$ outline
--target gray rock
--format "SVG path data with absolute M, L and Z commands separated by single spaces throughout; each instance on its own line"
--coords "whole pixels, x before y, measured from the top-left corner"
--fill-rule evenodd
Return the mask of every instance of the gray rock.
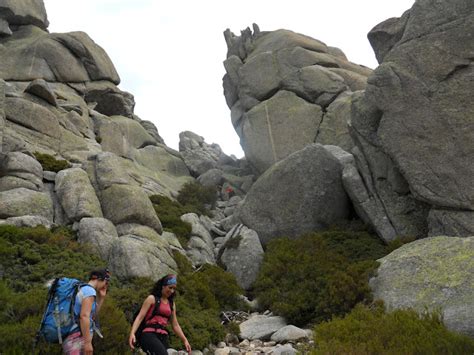
M 100 47 L 86 34 L 82 32 L 73 32 L 65 34 L 49 34 L 36 26 L 20 26 L 0 48 L 0 55 L 3 59 L 0 65 L 0 75 L 4 80 L 25 81 L 31 81 L 37 79 L 43 79 L 49 82 L 84 82 L 102 80 L 107 80 L 117 84 L 121 81 L 110 59 L 104 50 Z
M 420 240 L 404 245 L 385 257 L 379 260 L 380 264 L 376 277 L 371 279 L 370 283 L 375 299 L 382 299 L 387 309 L 414 308 L 420 312 L 433 311 L 441 311 L 443 321 L 450 330 L 474 337 L 474 237 L 463 238 L 449 237 L 434 237 Z
M 471 181 L 474 174 L 473 154 L 474 108 L 471 99 L 474 84 L 472 80 L 472 53 L 474 45 L 470 34 L 474 31 L 474 25 L 469 14 L 473 11 L 472 1 L 458 0 L 433 6 L 434 1 L 416 1 L 410 12 L 392 26 L 384 25 L 385 31 L 389 33 L 390 45 L 395 42 L 388 52 L 385 48 L 380 50 L 383 61 L 369 79 L 365 97 L 367 106 L 373 105 L 375 114 L 372 118 L 353 122 L 355 128 L 367 139 L 377 140 L 377 145 L 390 156 L 408 183 L 410 190 L 417 199 L 439 208 L 474 210 L 474 186 Z
M 222 170 L 216 169 L 215 168 L 209 170 L 201 175 L 197 178 L 198 182 L 202 185 L 208 187 L 216 187 L 222 184 L 223 178 L 223 174 Z
M 43 217 L 50 221 L 53 221 L 53 204 L 47 193 L 38 192 L 23 188 L 18 188 L 12 190 L 0 192 L 0 218 L 18 217 L 21 216 L 38 216 Z
M 410 11 L 406 11 L 401 18 L 390 18 L 375 26 L 368 34 L 368 38 L 371 45 L 374 50 L 378 62 L 381 63 L 385 57 L 396 44 L 401 40 L 410 15 Z
M 428 216 L 429 236 L 436 236 L 441 235 L 461 237 L 474 236 L 474 211 L 457 211 L 437 209 L 432 209 Z
M 217 168 L 220 161 L 225 160 L 225 155 L 219 145 L 215 144 L 207 144 L 204 140 L 204 138 L 190 131 L 180 132 L 179 150 L 189 170 L 193 176 L 197 177 L 205 173 L 211 169 Z
M 0 18 L 0 36 L 8 36 L 12 35 L 12 32 L 9 26 L 9 23 L 5 20 L 6 19 Z
M 111 249 L 118 236 L 115 226 L 109 220 L 102 218 L 84 218 L 79 221 L 78 236 L 78 241 L 81 243 L 88 243 L 92 245 L 92 250 L 98 254 L 102 259 L 107 260 L 109 259 Z
M 286 326 L 285 320 L 281 317 L 273 316 L 270 317 L 262 315 L 256 315 L 247 320 L 243 322 L 239 325 L 240 331 L 240 338 L 252 340 L 256 339 L 265 340 L 270 339 L 271 335 L 280 329 Z
M 372 126 L 378 119 L 378 110 L 374 103 L 360 93 L 356 93 L 353 97 L 353 102 L 350 129 L 351 135 L 357 147 L 353 151 L 358 169 L 368 190 L 371 199 L 381 215 L 385 215 L 392 225 L 397 237 L 405 236 L 418 237 L 424 237 L 427 233 L 427 217 L 429 210 L 429 206 L 417 198 L 405 177 L 405 173 L 402 175 L 400 166 L 381 148 L 379 138 L 371 132 L 373 128 Z
M 25 90 L 25 92 L 29 93 L 38 97 L 44 100 L 53 106 L 57 106 L 56 96 L 53 91 L 49 85 L 45 80 L 41 79 L 37 79 L 32 81 Z
M 207 263 L 212 264 L 216 264 L 215 256 L 213 250 L 213 246 L 210 246 L 199 237 L 194 236 L 190 238 L 187 247 L 186 254 L 189 258 L 194 266 L 200 266 Z
M 257 232 L 263 244 L 276 237 L 286 236 L 294 238 L 302 234 L 323 229 L 348 217 L 349 213 L 349 201 L 343 188 L 341 179 L 342 169 L 337 159 L 319 144 L 313 144 L 291 155 L 268 170 L 255 182 L 245 199 L 237 214 L 242 223 Z M 312 211 L 307 214 L 303 211 Z
M 43 29 L 47 28 L 49 24 L 43 0 L 0 0 L 0 13 L 1 18 L 6 20 L 10 25 L 27 25 L 31 24 L 39 27 Z
M 161 144 L 165 144 L 165 143 L 162 137 L 161 137 L 155 124 L 150 121 L 144 120 L 138 122 L 144 127 L 148 134 L 150 134 L 156 141 L 157 142 Z
M 234 275 L 239 285 L 244 289 L 250 289 L 258 274 L 263 258 L 264 252 L 258 236 L 256 232 L 242 225 L 238 225 L 231 230 L 227 235 L 220 249 L 218 261 L 224 265 L 226 270 Z
M 48 229 L 50 229 L 53 225 L 51 221 L 51 220 L 41 216 L 21 216 L 17 217 L 11 217 L 6 219 L 3 223 L 9 225 L 13 225 L 19 227 L 26 227 L 33 228 L 41 225 Z
M 211 248 L 214 246 L 212 237 L 209 232 L 203 224 L 200 219 L 198 215 L 194 213 L 188 213 L 186 214 L 181 216 L 180 219 L 185 222 L 189 223 L 192 227 L 192 235 L 200 238 Z
M 307 338 L 308 336 L 306 331 L 300 328 L 296 327 L 292 325 L 288 325 L 280 329 L 271 336 L 271 340 L 276 342 L 278 343 L 282 343 L 290 341 L 296 341 L 300 339 Z
M 149 135 L 143 126 L 138 122 L 126 117 L 120 116 L 112 116 L 112 117 L 100 120 L 98 131 L 98 135 L 101 139 L 101 145 L 103 150 L 121 156 L 128 158 L 134 158 L 134 149 L 144 148 L 148 145 L 156 145 L 157 143 L 153 137 Z
M 116 239 L 111 249 L 108 262 L 111 269 L 117 276 L 126 278 L 135 277 L 148 277 L 157 280 L 167 274 L 176 273 L 177 267 L 175 262 L 167 249 L 161 248 L 157 243 L 141 237 L 126 235 Z
M 56 176 L 55 189 L 59 200 L 66 214 L 71 221 L 79 221 L 83 218 L 88 217 L 95 217 L 99 218 L 103 217 L 101 206 L 94 189 L 86 172 L 79 168 L 72 168 L 70 169 L 61 170 Z
M 24 188 L 37 191 L 41 191 L 43 186 L 42 182 L 41 184 L 36 184 L 29 180 L 13 176 L 4 176 L 0 178 L 0 191 L 6 191 L 18 188 Z
M 336 145 L 347 151 L 351 151 L 354 146 L 352 139 L 349 132 L 348 122 L 350 121 L 351 116 L 352 94 L 348 92 L 342 94 L 333 102 L 329 106 L 325 114 L 319 127 L 319 131 L 315 140 L 315 142 L 324 145 Z
M 356 167 L 353 156 L 346 152 L 348 160 L 344 161 L 340 160 L 343 167 L 342 179 L 344 188 L 351 200 L 357 215 L 366 223 L 372 226 L 381 239 L 387 242 L 394 240 L 397 236 L 397 233 L 386 214 L 382 204 L 376 196 L 371 195 Z
M 15 123 L 49 137 L 55 138 L 59 138 L 59 134 L 60 130 L 57 116 L 50 110 L 40 105 L 24 99 L 18 98 L 11 98 L 7 97 L 5 100 L 5 112 L 7 120 Z
M 291 344 L 288 344 L 282 345 L 279 344 L 273 349 L 272 354 L 277 355 L 296 355 L 298 352 L 293 348 Z
M 97 104 L 94 109 L 99 112 L 107 116 L 124 116 L 130 118 L 132 118 L 134 110 L 135 102 L 133 95 L 120 89 L 112 83 L 108 81 L 95 81 L 87 84 L 86 85 L 84 93 L 84 98 L 87 103 L 91 103 L 95 102 Z
M 175 249 L 184 252 L 184 250 L 181 244 L 175 234 L 170 232 L 164 231 L 163 230 L 162 237 L 168 244 L 172 249 Z
M 298 97 L 293 93 L 286 91 L 279 91 L 274 97 L 258 105 L 244 115 L 242 126 L 242 146 L 247 159 L 259 172 L 263 172 L 278 161 L 314 142 L 316 137 L 323 114 L 321 108 L 317 105 L 311 104 Z
M 125 224 L 120 224 L 116 226 L 117 233 L 119 237 L 126 235 L 131 236 L 135 236 L 153 241 L 157 243 L 161 247 L 166 248 L 169 246 L 166 240 L 159 235 L 155 230 L 147 226 L 142 225 L 134 223 L 123 223 Z
M 322 107 L 327 107 L 339 94 L 348 89 L 342 77 L 326 68 L 319 65 L 312 65 L 295 71 L 283 79 L 283 88 L 287 90 L 295 93 L 309 102 L 314 103 Z
M 152 204 L 147 195 L 142 188 L 134 186 L 122 185 L 114 185 L 102 191 L 101 202 L 105 218 L 109 219 L 116 225 L 124 223 L 136 223 L 151 227 L 161 235 L 162 229 L 161 223 L 155 212 Z
M 40 163 L 34 158 L 29 155 L 19 152 L 9 152 L 2 160 L 1 167 L 2 173 L 15 176 L 20 176 L 14 174 L 19 173 L 33 174 L 36 178 L 41 180 L 43 176 L 43 169 Z
M 43 174 L 43 179 L 49 182 L 55 182 L 56 177 L 57 173 L 52 171 L 44 171 Z

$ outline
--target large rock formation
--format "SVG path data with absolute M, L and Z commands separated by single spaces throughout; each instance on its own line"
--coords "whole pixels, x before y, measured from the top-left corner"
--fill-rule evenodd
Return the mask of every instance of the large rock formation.
M 227 73 L 223 79 L 224 91 L 227 103 L 231 109 L 232 123 L 241 140 L 242 147 L 248 160 L 260 174 L 276 162 L 312 143 L 339 145 L 345 149 L 350 149 L 353 145 L 347 129 L 351 92 L 365 88 L 367 76 L 371 73 L 371 69 L 351 63 L 339 49 L 330 47 L 315 39 L 286 30 L 279 30 L 271 32 L 261 32 L 255 24 L 253 33 L 248 27 L 239 37 L 227 30 L 225 36 L 228 48 L 227 58 L 224 63 Z
M 449 329 L 474 337 L 474 237 L 463 238 L 451 237 L 434 237 L 424 239 L 405 245 L 379 260 L 381 264 L 375 278 L 371 280 L 371 285 L 375 298 L 382 299 L 388 309 L 405 308 L 414 308 L 420 312 L 431 311 L 440 311 L 444 322 Z
M 342 167 L 337 159 L 325 147 L 318 144 L 312 144 L 277 163 L 265 172 L 254 184 L 237 212 L 237 216 L 243 224 L 256 231 L 262 243 L 266 243 L 271 239 L 277 237 L 297 237 L 303 234 L 324 229 L 347 218 L 349 214 L 349 201 L 342 184 Z
M 167 239 L 161 237 L 162 225 L 147 196 L 157 194 L 174 197 L 185 182 L 193 180 L 180 153 L 167 147 L 152 122 L 142 120 L 133 113 L 135 103 L 133 96 L 116 87 L 120 80 L 113 64 L 105 51 L 84 33 L 51 34 L 47 32 L 48 21 L 42 0 L 0 0 L 0 219 L 0 223 L 34 226 L 40 224 L 50 227 L 55 224 L 70 225 L 78 231 L 80 242 L 93 243 L 95 252 L 105 259 L 119 276 L 147 276 L 158 277 L 160 273 L 176 270 Z M 57 172 L 45 171 L 35 157 L 36 152 L 71 162 L 73 167 Z M 123 225 L 131 223 L 137 226 L 124 232 Z M 137 260 L 144 260 L 140 265 L 135 265 Z
M 378 59 L 381 63 L 369 78 L 365 93 L 353 101 L 351 127 L 351 132 L 358 149 L 355 153 L 358 167 L 363 177 L 372 200 L 379 205 L 392 225 L 396 235 L 424 236 L 445 233 L 449 235 L 465 236 L 474 234 L 474 186 L 472 182 L 474 174 L 474 105 L 471 100 L 474 89 L 472 55 L 474 48 L 472 37 L 474 30 L 474 2 L 466 0 L 456 0 L 442 3 L 432 0 L 420 0 L 399 19 L 390 19 L 378 25 L 368 34 Z M 395 236 L 386 235 L 383 239 L 391 239 Z

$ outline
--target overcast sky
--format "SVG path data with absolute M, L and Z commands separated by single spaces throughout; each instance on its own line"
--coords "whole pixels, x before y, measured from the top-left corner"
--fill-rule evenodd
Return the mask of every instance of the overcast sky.
M 343 50 L 350 61 L 373 68 L 378 66 L 366 35 L 377 24 L 391 17 L 398 17 L 413 5 L 414 0 L 240 0 L 236 1 L 192 0 L 44 0 L 48 14 L 50 32 L 84 31 L 98 44 L 105 49 L 112 60 L 121 78 L 120 88 L 133 94 L 136 102 L 135 112 L 140 118 L 154 122 L 168 146 L 178 149 L 179 133 L 185 130 L 190 130 L 204 137 L 207 143 L 218 143 L 227 154 L 235 154 L 238 158 L 243 156 L 238 137 L 231 124 L 230 113 L 223 96 L 222 79 L 225 72 L 222 62 L 226 59 L 227 48 L 222 32 L 229 27 L 237 36 L 241 30 L 257 22 L 262 32 L 284 28 L 310 36 Z

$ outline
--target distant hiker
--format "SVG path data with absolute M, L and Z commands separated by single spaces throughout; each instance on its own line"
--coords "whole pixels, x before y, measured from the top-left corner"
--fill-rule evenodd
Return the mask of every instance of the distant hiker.
M 234 195 L 235 197 L 235 192 L 233 188 L 230 186 L 228 186 L 225 191 L 229 199 L 233 197 Z
M 187 352 L 191 354 L 191 347 L 178 322 L 176 315 L 176 307 L 174 303 L 174 299 L 177 285 L 177 279 L 175 275 L 167 275 L 156 282 L 150 294 L 144 301 L 139 312 L 135 317 L 129 337 L 129 345 L 132 350 L 139 345 L 145 353 L 151 355 L 167 355 L 167 349 L 169 346 L 169 337 L 166 328 L 170 320 L 174 332 L 183 342 Z
M 94 331 L 99 332 L 95 325 L 95 319 L 106 297 L 110 276 L 110 272 L 106 269 L 95 270 L 90 273 L 88 284 L 81 287 L 76 296 L 74 307 L 74 314 L 77 321 L 76 325 L 71 331 L 63 343 L 63 353 L 69 355 L 88 355 L 93 354 L 92 338 Z

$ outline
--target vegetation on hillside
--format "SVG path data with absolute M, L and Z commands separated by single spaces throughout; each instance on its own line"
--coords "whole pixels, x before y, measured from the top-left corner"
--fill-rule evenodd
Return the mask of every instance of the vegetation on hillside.
M 3 354 L 17 354 L 31 353 L 34 338 L 39 326 L 46 300 L 47 290 L 45 283 L 55 277 L 67 276 L 87 280 L 87 276 L 91 269 L 105 267 L 105 262 L 92 254 L 89 246 L 77 243 L 75 235 L 69 230 L 62 228 L 50 231 L 42 227 L 32 228 L 20 228 L 9 226 L 0 226 L 0 268 L 1 272 L 0 287 L 0 348 Z M 224 330 L 219 318 L 221 310 L 240 308 L 240 302 L 238 296 L 242 291 L 237 284 L 234 277 L 215 266 L 207 266 L 195 272 L 185 257 L 176 253 L 175 258 L 179 266 L 178 283 L 178 296 L 176 300 L 178 318 L 194 349 L 202 349 L 210 343 L 222 340 Z M 94 338 L 96 353 L 129 353 L 127 342 L 131 318 L 134 312 L 141 304 L 150 291 L 155 280 L 140 278 L 124 280 L 113 277 L 107 299 L 99 316 L 99 320 L 105 339 Z M 54 353 L 59 351 L 59 345 L 49 345 L 41 342 L 36 350 L 46 353 Z M 172 338 L 172 345 L 182 348 L 177 338 Z
M 184 185 L 178 194 L 177 202 L 165 196 L 157 195 L 150 196 L 150 199 L 165 231 L 173 232 L 178 238 L 181 244 L 185 247 L 190 237 L 192 228 L 190 224 L 179 219 L 183 214 L 190 213 L 195 213 L 199 215 L 209 215 L 209 208 L 215 204 L 216 200 L 216 192 L 214 188 L 203 187 L 199 182 L 189 182 Z
M 364 230 L 346 230 L 334 229 L 329 231 L 311 234 L 296 239 L 282 238 L 274 240 L 268 243 L 262 266 L 255 284 L 255 294 L 264 309 L 270 309 L 276 313 L 285 317 L 290 323 L 301 326 L 318 323 L 330 319 L 335 315 L 343 315 L 349 312 L 358 302 L 367 302 L 371 300 L 371 294 L 368 282 L 369 276 L 378 266 L 377 259 L 384 256 L 388 252 L 388 248 L 375 236 Z
M 448 331 L 443 324 L 439 313 L 420 315 L 412 310 L 398 310 L 388 313 L 384 311 L 383 304 L 377 304 L 370 307 L 359 305 L 350 313 L 343 318 L 335 318 L 331 321 L 322 323 L 316 327 L 314 335 L 315 347 L 310 353 L 314 355 L 339 354 L 367 355 L 372 354 L 404 354 L 408 355 L 413 354 L 474 354 L 474 340 L 470 338 Z

